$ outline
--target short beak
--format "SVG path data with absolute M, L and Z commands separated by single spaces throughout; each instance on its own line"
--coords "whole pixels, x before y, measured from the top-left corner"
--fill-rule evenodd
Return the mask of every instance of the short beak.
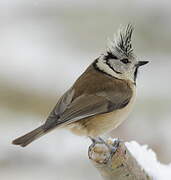
M 137 65 L 135 66 L 139 67 L 144 65 L 150 62 L 148 61 L 139 61 Z

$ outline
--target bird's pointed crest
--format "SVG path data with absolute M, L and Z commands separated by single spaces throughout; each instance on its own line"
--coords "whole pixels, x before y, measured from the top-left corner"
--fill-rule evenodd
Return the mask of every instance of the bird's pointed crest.
M 126 56 L 128 57 L 133 56 L 133 50 L 131 40 L 132 34 L 134 29 L 132 25 L 130 24 L 129 24 L 125 27 L 121 27 L 118 32 L 116 36 L 115 34 L 114 40 L 110 41 L 110 45 L 109 43 L 107 50 L 107 53 L 111 53 L 115 55 L 120 57 L 121 56 Z

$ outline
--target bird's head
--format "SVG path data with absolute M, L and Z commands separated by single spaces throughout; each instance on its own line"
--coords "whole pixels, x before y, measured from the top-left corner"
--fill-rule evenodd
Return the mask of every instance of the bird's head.
M 137 74 L 139 67 L 148 63 L 148 61 L 139 61 L 135 54 L 132 46 L 131 39 L 133 31 L 133 26 L 129 23 L 125 28 L 121 28 L 118 33 L 115 37 L 113 41 L 111 41 L 105 53 L 100 56 L 97 65 L 99 69 L 110 75 L 111 75 L 120 79 L 127 79 L 133 81 L 135 84 L 136 80 Z

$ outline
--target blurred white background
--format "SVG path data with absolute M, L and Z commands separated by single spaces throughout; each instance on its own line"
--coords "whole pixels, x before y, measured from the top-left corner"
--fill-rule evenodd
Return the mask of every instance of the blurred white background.
M 0 0 L 0 120 L 1 124 L 0 129 L 0 178 L 4 180 L 14 179 L 15 180 L 35 180 L 39 178 L 51 180 L 101 180 L 100 176 L 88 160 L 87 151 L 90 141 L 83 137 L 77 137 L 65 130 L 59 130 L 45 136 L 24 149 L 11 145 L 12 139 L 25 133 L 35 128 L 43 121 L 44 121 L 62 93 L 69 88 L 76 79 L 86 68 L 106 47 L 107 38 L 112 38 L 120 25 L 125 25 L 131 22 L 135 25 L 135 31 L 133 35 L 133 46 L 138 57 L 142 60 L 150 60 L 149 64 L 141 69 L 137 83 L 138 89 L 136 104 L 133 111 L 128 120 L 123 123 L 119 128 L 111 133 L 111 137 L 119 137 L 127 141 L 135 140 L 142 144 L 148 144 L 157 154 L 160 161 L 166 163 L 171 162 L 171 122 L 170 118 L 171 106 L 171 85 L 170 81 L 171 75 L 171 24 L 170 20 L 171 16 L 171 2 L 166 0 L 161 1 L 153 0 L 105 1 L 89 0 L 85 1 L 71 0 L 31 0 L 27 1 L 19 0 Z

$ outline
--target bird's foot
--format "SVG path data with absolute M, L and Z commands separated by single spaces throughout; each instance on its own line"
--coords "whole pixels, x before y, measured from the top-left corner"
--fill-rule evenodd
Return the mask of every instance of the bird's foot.
M 108 138 L 107 143 L 110 147 L 111 148 L 111 152 L 114 154 L 119 146 L 119 145 L 121 141 L 122 140 L 117 139 L 119 138 L 111 139 L 113 138 Z
M 89 148 L 89 152 L 95 152 L 93 153 L 97 155 L 96 156 L 98 155 L 103 156 L 104 154 L 108 154 L 107 152 L 111 151 L 110 152 L 110 156 L 113 156 L 113 155 L 116 151 L 120 143 L 120 140 L 118 139 L 113 139 L 109 138 L 108 140 L 105 140 L 100 137 L 95 137 L 97 138 L 88 137 L 91 139 L 92 143 L 92 144 Z M 109 156 L 105 156 L 105 162 L 109 157 Z

